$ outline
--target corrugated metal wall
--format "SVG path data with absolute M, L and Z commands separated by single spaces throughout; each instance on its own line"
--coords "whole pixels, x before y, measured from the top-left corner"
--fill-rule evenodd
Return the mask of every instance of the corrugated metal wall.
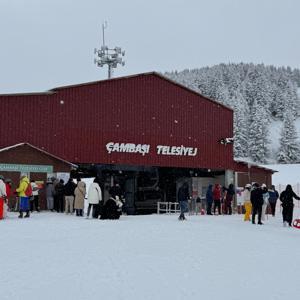
M 154 73 L 150 73 L 69 87 L 57 88 L 50 93 L 31 95 L 20 95 L 0 96 L 1 120 L 1 131 L 0 148 L 22 142 L 28 142 L 51 153 L 74 163 L 96 163 L 164 166 L 210 168 L 224 169 L 234 167 L 232 145 L 223 146 L 217 142 L 221 137 L 233 137 L 233 112 L 225 107 L 203 97 Z M 139 144 L 151 144 L 151 150 L 149 154 L 145 155 L 129 153 L 108 153 L 105 146 L 109 142 L 127 142 Z M 157 155 L 156 150 L 157 145 L 181 146 L 198 147 L 198 154 L 194 157 Z

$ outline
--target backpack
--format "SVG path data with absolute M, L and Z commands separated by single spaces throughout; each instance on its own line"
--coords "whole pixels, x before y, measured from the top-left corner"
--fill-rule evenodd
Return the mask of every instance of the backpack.
M 32 188 L 30 183 L 29 182 L 26 188 L 25 193 L 25 194 L 27 197 L 31 197 L 32 195 Z

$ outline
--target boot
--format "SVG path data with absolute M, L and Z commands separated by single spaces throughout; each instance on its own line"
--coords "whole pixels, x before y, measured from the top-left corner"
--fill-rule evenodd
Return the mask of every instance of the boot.
M 29 218 L 30 216 L 29 210 L 28 212 L 27 210 L 25 217 L 23 218 Z
M 18 217 L 19 218 L 23 218 L 23 212 L 22 211 L 18 212 L 20 213 Z

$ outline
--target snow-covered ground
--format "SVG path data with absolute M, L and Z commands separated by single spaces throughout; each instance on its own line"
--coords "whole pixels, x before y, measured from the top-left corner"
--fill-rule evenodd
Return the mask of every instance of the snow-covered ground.
M 123 216 L 117 221 L 88 220 L 74 216 L 46 212 L 34 213 L 30 219 L 18 219 L 16 213 L 10 213 L 8 218 L 0 222 L 1 261 L 0 266 L 0 299 L 19 300 L 52 299 L 139 299 L 203 299 L 242 300 L 252 299 L 275 300 L 298 299 L 300 294 L 299 276 L 300 268 L 300 229 L 282 227 L 280 213 L 276 218 L 271 217 L 261 226 L 242 221 L 242 215 L 224 216 L 189 216 L 187 222 L 180 222 L 175 215 Z M 299 216 L 299 208 L 293 215 Z

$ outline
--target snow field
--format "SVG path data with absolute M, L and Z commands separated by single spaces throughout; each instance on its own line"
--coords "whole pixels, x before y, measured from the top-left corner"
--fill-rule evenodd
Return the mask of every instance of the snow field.
M 275 218 L 269 217 L 264 226 L 254 225 L 242 221 L 242 215 L 224 216 L 188 216 L 188 221 L 180 222 L 175 215 L 122 216 L 119 221 L 87 219 L 55 213 L 42 212 L 33 214 L 30 219 L 17 219 L 17 214 L 10 213 L 9 218 L 0 222 L 2 261 L 0 272 L 1 299 L 163 299 L 253 299 L 253 292 L 257 299 L 295 299 L 300 295 L 299 274 L 300 257 L 298 253 L 300 245 L 300 230 L 282 227 L 281 215 Z M 300 215 L 297 211 L 294 216 Z

